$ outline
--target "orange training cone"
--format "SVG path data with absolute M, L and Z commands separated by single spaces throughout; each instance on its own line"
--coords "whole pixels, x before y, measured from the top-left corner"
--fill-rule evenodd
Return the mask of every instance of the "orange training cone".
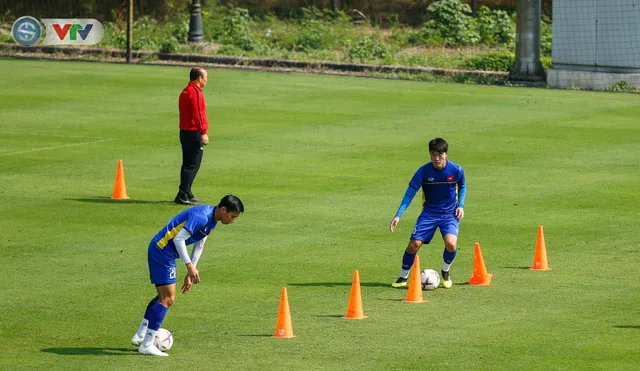
M 276 328 L 276 334 L 271 337 L 280 338 L 294 338 L 295 336 L 292 329 L 292 324 L 290 312 L 290 308 L 288 300 L 287 291 L 286 287 L 282 288 L 280 303 L 279 313 Z
M 546 246 L 544 236 L 543 227 L 539 226 L 538 230 L 538 234 L 536 244 L 536 248 L 534 256 L 534 260 L 533 265 L 531 269 L 534 270 L 550 270 L 548 263 L 546 250 Z
M 364 319 L 368 316 L 364 316 L 362 303 L 360 281 L 359 275 L 359 271 L 355 270 L 353 277 L 352 285 L 348 307 L 346 315 L 341 318 L 350 319 Z
M 423 300 L 422 291 L 422 286 L 420 269 L 419 260 L 419 256 L 416 255 L 414 263 L 412 268 L 411 275 L 409 282 L 407 297 L 404 301 L 406 303 L 422 303 L 427 301 Z
M 489 286 L 492 278 L 492 274 L 488 274 L 485 265 L 481 251 L 479 243 L 475 243 L 474 256 L 474 264 L 473 273 L 471 278 L 469 282 L 470 285 L 478 285 Z
M 111 199 L 130 199 L 126 191 L 125 180 L 122 160 L 118 160 L 118 164 L 117 169 L 113 195 L 112 195 Z

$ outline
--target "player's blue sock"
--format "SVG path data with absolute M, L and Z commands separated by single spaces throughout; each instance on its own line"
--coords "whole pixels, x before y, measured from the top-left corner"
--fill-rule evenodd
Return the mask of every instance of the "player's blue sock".
M 448 272 L 452 263 L 455 258 L 457 254 L 457 249 L 452 252 L 450 252 L 445 248 L 443 252 L 443 260 L 444 262 L 442 270 Z
M 156 301 L 151 307 L 149 311 L 149 316 L 148 320 L 149 320 L 148 328 L 152 330 L 156 331 L 160 328 L 166 314 L 168 310 L 168 308 L 161 304 Z
M 149 316 L 151 309 L 153 306 L 153 305 L 157 303 L 159 299 L 159 296 L 156 296 L 148 303 L 144 317 L 144 319 L 150 320 L 148 319 L 150 318 Z
M 402 261 L 402 265 L 401 276 L 403 278 L 407 278 L 415 260 L 416 254 L 411 254 L 406 251 L 408 250 L 405 250 Z
M 149 309 L 148 314 L 148 328 L 141 346 L 146 347 L 150 346 L 153 342 L 155 335 L 161 326 L 161 325 L 168 310 L 168 308 L 156 301 Z

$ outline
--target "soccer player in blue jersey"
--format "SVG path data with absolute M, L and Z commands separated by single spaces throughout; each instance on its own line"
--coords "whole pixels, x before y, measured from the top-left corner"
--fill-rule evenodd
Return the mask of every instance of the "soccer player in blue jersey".
M 191 289 L 192 285 L 200 283 L 200 277 L 196 265 L 202 253 L 206 239 L 220 221 L 223 224 L 232 224 L 239 215 L 244 211 L 244 207 L 240 199 L 233 195 L 224 196 L 217 206 L 201 205 L 185 210 L 170 220 L 168 224 L 159 231 L 151 241 L 148 248 L 148 260 L 151 283 L 156 285 L 157 296 L 150 301 L 138 330 L 131 339 L 133 345 L 139 346 L 139 353 L 156 356 L 168 356 L 168 354 L 159 350 L 153 343 L 155 336 L 161 325 L 168 310 L 175 301 L 176 291 L 176 265 L 175 260 L 179 258 L 186 266 L 187 272 L 182 285 L 182 294 L 186 293 Z M 188 255 L 187 248 L 189 244 L 194 244 L 191 255 Z
M 407 279 L 417 252 L 424 243 L 429 244 L 433 237 L 437 228 L 439 228 L 444 241 L 443 264 L 441 273 L 443 287 L 451 289 L 452 283 L 449 273 L 451 265 L 457 254 L 457 244 L 459 224 L 464 215 L 464 203 L 466 191 L 466 183 L 463 169 L 460 165 L 447 160 L 448 150 L 448 144 L 443 138 L 435 138 L 429 142 L 429 152 L 431 161 L 418 169 L 411 180 L 395 216 L 390 225 L 391 233 L 395 230 L 401 217 L 421 187 L 423 192 L 423 210 L 418 218 L 402 260 L 402 267 L 400 276 L 391 286 L 396 287 L 402 287 L 407 286 Z

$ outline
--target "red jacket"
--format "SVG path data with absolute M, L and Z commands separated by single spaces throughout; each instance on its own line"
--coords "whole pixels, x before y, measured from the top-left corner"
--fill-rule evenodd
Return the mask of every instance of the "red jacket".
M 182 92 L 179 97 L 179 111 L 180 121 L 179 128 L 183 130 L 198 131 L 202 134 L 207 134 L 208 126 L 208 120 L 206 114 L 205 102 L 201 88 L 195 82 L 190 82 Z

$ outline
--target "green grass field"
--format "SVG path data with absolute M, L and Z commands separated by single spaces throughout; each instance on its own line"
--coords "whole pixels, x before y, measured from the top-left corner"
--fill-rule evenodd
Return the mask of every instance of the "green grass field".
M 176 342 L 167 359 L 140 356 L 128 342 L 155 290 L 148 282 L 146 248 L 151 237 L 174 215 L 185 208 L 172 203 L 179 181 L 180 151 L 177 133 L 177 97 L 189 77 L 185 68 L 86 63 L 0 60 L 0 214 L 3 234 L 0 240 L 0 370 L 131 370 L 159 368 L 170 370 L 405 370 L 638 369 L 640 334 L 640 211 L 640 124 L 639 95 L 423 83 L 355 78 L 211 70 L 205 93 L 213 129 L 193 193 L 213 204 L 229 192 L 241 197 L 247 211 L 232 226 L 217 226 L 198 266 L 203 282 L 186 295 L 180 294 L 162 326 L 174 332 Z M 392 289 L 419 207 L 415 199 L 394 234 L 387 229 L 414 171 L 428 160 L 427 141 L 439 135 L 450 142 L 449 159 L 464 166 L 468 184 L 466 216 L 461 225 L 458 256 L 452 268 L 453 289 L 425 292 L 426 304 L 402 304 L 407 290 Z M 273 339 L 282 287 L 287 287 L 296 339 Z M 360 271 L 365 321 L 340 319 L 346 313 L 353 271 Z M 490 287 L 470 286 L 474 242 L 480 242 L 487 270 L 494 275 Z M 551 272 L 531 271 L 538 224 L 544 226 Z M 441 269 L 443 243 L 438 236 L 420 251 L 422 268 Z M 110 201 L 118 159 L 123 159 L 130 201 Z M 181 278 L 186 270 L 178 263 Z

